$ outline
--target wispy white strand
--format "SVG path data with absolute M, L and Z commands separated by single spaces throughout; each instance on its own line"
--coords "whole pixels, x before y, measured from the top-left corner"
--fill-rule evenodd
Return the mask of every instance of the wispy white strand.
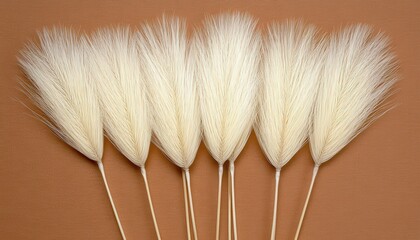
M 394 55 L 389 50 L 389 43 L 382 33 L 376 34 L 367 26 L 363 25 L 354 25 L 332 35 L 326 48 L 325 65 L 321 77 L 321 81 L 313 117 L 313 127 L 310 137 L 310 144 L 312 157 L 315 163 L 310 189 L 308 193 L 294 240 L 298 239 L 312 190 L 317 174 L 319 166 L 330 159 L 342 149 L 371 123 L 383 114 L 388 109 L 382 107 L 393 85 L 397 79 L 394 73 L 396 64 Z

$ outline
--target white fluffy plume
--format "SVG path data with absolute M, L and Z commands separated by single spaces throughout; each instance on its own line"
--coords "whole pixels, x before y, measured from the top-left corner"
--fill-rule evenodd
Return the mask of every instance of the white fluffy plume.
M 151 130 L 149 114 L 149 109 L 146 92 L 145 80 L 140 68 L 140 61 L 138 51 L 136 38 L 131 34 L 129 28 L 104 29 L 100 30 L 93 35 L 92 40 L 90 57 L 92 69 L 92 75 L 97 85 L 104 117 L 104 124 L 106 132 L 112 141 L 123 154 L 131 161 L 138 166 L 143 167 L 148 155 L 151 136 Z
M 270 24 L 264 44 L 262 67 L 262 84 L 259 96 L 259 109 L 255 129 L 260 145 L 271 164 L 278 169 L 284 166 L 304 144 L 308 136 L 311 123 L 311 116 L 318 86 L 320 73 L 322 66 L 322 45 L 317 43 L 316 34 L 316 28 L 312 26 L 305 26 L 302 22 L 290 22 Z
M 154 141 L 170 159 L 178 166 L 187 170 L 194 161 L 201 139 L 200 122 L 200 118 L 196 80 L 194 76 L 194 63 L 187 39 L 186 24 L 183 20 L 174 17 L 172 18 L 165 18 L 153 24 L 144 24 L 139 35 L 139 43 L 142 61 L 142 64 L 147 82 L 149 98 L 153 114 L 152 127 L 155 136 Z
M 252 125 L 255 119 L 256 112 L 258 85 L 258 68 L 260 45 L 260 36 L 256 29 L 256 22 L 250 15 L 235 13 L 233 14 L 223 14 L 205 19 L 203 30 L 196 34 L 195 48 L 198 52 L 199 65 L 198 70 L 201 110 L 204 139 L 206 146 L 213 157 L 220 165 L 229 159 L 234 161 L 244 146 L 252 129 Z
M 313 131 L 310 137 L 311 152 L 315 163 L 319 165 L 329 160 L 365 128 L 371 122 L 383 113 L 383 109 L 379 109 L 396 79 L 394 74 L 395 62 L 394 57 L 389 51 L 388 40 L 381 34 L 373 34 L 369 27 L 361 25 L 356 25 L 347 28 L 338 33 L 332 35 L 326 50 L 326 58 L 313 118 Z
M 90 159 L 96 161 L 100 162 L 103 154 L 103 128 L 99 104 L 94 87 L 89 76 L 87 68 L 86 48 L 87 44 L 86 39 L 77 37 L 75 33 L 68 29 L 60 29 L 54 28 L 51 30 L 44 30 L 39 33 L 40 42 L 39 46 L 33 43 L 29 44 L 22 52 L 22 56 L 19 61 L 23 69 L 34 86 L 25 88 L 34 101 L 43 112 L 48 116 L 48 120 L 43 119 L 52 130 L 67 143 Z

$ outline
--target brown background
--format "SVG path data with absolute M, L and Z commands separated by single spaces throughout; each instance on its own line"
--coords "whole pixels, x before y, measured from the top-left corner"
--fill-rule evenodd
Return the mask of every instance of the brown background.
M 60 141 L 40 122 L 29 116 L 29 112 L 15 99 L 24 99 L 17 89 L 17 76 L 19 72 L 15 57 L 26 41 L 35 39 L 35 32 L 44 26 L 61 25 L 90 30 L 100 26 L 127 24 L 134 26 L 146 19 L 153 19 L 165 12 L 187 17 L 191 25 L 199 24 L 204 16 L 226 10 L 248 11 L 258 17 L 262 26 L 269 21 L 291 18 L 301 18 L 320 27 L 322 31 L 329 32 L 347 24 L 361 22 L 371 24 L 390 35 L 401 65 L 400 73 L 404 79 L 398 85 L 399 90 L 395 97 L 398 107 L 387 114 L 358 137 L 330 162 L 322 166 L 302 230 L 301 239 L 420 239 L 420 109 L 419 2 L 414 0 L 356 1 L 311 1 L 307 0 L 273 1 L 266 0 L 252 1 L 159 1 L 155 0 L 131 1 L 95 1 L 79 0 L 57 1 L 48 0 L 0 2 L 0 135 L 0 239 L 120 239 L 119 234 L 97 166 Z M 269 239 L 274 183 L 274 170 L 264 157 L 253 134 L 237 162 L 237 216 L 240 239 Z M 128 239 L 155 239 L 154 231 L 148 208 L 144 185 L 138 169 L 106 142 L 104 160 L 110 184 Z M 152 145 L 147 166 L 154 203 L 163 239 L 186 239 L 180 170 L 166 160 L 157 148 Z M 280 186 L 278 229 L 278 239 L 292 239 L 310 180 L 312 167 L 309 150 L 306 145 L 283 170 Z M 217 166 L 202 145 L 191 171 L 196 214 L 200 239 L 214 239 L 217 185 Z M 222 236 L 226 239 L 226 202 L 224 198 L 222 226 Z

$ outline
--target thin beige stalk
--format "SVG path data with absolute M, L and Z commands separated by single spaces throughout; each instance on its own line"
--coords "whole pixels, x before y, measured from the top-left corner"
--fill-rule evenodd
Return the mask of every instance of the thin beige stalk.
M 146 189 L 148 199 L 151 212 L 153 220 L 154 226 L 158 240 L 161 240 L 160 234 L 156 218 L 153 205 L 149 188 L 146 171 L 145 167 L 141 167 L 141 173 L 143 177 Z
M 220 219 L 221 201 L 222 181 L 223 179 L 223 164 L 219 164 L 218 179 L 218 196 L 217 211 L 217 215 L 216 232 L 216 240 L 219 240 L 220 238 Z
M 189 215 L 188 198 L 187 187 L 185 173 L 183 170 L 182 172 L 183 186 L 184 194 L 185 212 L 186 218 L 187 232 L 188 240 L 191 240 L 190 226 Z
M 275 178 L 275 195 L 273 212 L 272 227 L 271 236 L 271 240 L 275 240 L 276 234 L 276 226 L 277 218 L 278 200 L 279 181 L 280 179 L 280 170 L 282 169 L 276 169 Z
M 297 230 L 295 236 L 294 240 L 298 240 L 298 239 L 302 225 L 307 207 L 310 199 L 311 194 L 314 184 L 317 174 L 319 167 L 319 165 L 315 164 L 314 166 L 312 178 L 309 190 L 307 196 L 302 213 L 300 219 Z
M 237 240 L 238 238 L 237 228 L 236 213 L 235 194 L 235 184 L 234 171 L 235 173 L 234 162 L 232 161 L 230 161 L 230 168 L 231 180 L 231 184 L 232 210 L 232 217 L 234 240 Z
M 232 223 L 231 216 L 232 212 L 231 205 L 231 176 L 232 175 L 228 174 L 228 240 L 231 240 L 232 232 L 231 233 L 232 227 Z
M 197 228 L 195 220 L 195 217 L 193 203 L 192 198 L 191 183 L 189 171 L 188 169 L 183 170 L 185 171 L 186 181 L 187 185 L 189 202 L 191 217 L 193 229 L 194 239 L 197 240 L 198 240 Z
M 126 239 L 122 225 L 120 221 L 118 213 L 114 203 L 113 200 L 108 184 L 105 173 L 103 164 L 101 163 L 103 162 L 98 161 L 97 163 L 103 179 L 108 196 L 115 216 L 121 235 L 123 239 L 123 240 L 127 240 Z

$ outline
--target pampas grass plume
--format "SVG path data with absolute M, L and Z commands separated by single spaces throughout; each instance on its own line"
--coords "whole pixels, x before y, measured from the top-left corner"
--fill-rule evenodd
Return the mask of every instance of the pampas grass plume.
M 150 117 L 149 104 L 147 99 L 145 78 L 141 71 L 141 67 L 136 36 L 130 32 L 128 27 L 123 28 L 119 27 L 112 29 L 102 29 L 97 31 L 93 36 L 91 41 L 90 58 L 92 76 L 97 86 L 101 102 L 101 106 L 104 116 L 104 125 L 108 136 L 117 148 L 132 162 L 141 168 L 141 172 L 144 179 L 150 207 L 152 215 L 157 238 L 160 239 L 160 235 L 153 207 L 151 196 L 149 189 L 145 165 L 149 150 L 151 135 Z
M 382 33 L 374 34 L 371 28 L 365 25 L 356 25 L 347 28 L 336 34 L 332 35 L 326 53 L 325 66 L 319 91 L 313 119 L 313 130 L 310 136 L 310 145 L 313 159 L 318 166 L 329 160 L 369 125 L 387 110 L 380 106 L 386 98 L 396 80 L 394 72 L 395 66 L 395 56 L 389 52 L 389 41 Z
M 224 161 L 230 160 L 230 173 L 232 192 L 232 200 L 234 235 L 237 239 L 234 193 L 234 162 L 242 150 L 250 135 L 256 114 L 258 83 L 258 66 L 260 54 L 260 35 L 256 28 L 256 21 L 250 15 L 238 13 L 226 13 L 207 18 L 204 22 L 203 30 L 198 31 L 195 37 L 195 47 L 198 52 L 198 77 L 200 81 L 200 101 L 204 139 L 205 144 L 212 156 L 219 164 L 219 182 L 216 239 L 219 238 L 221 187 Z
M 196 34 L 196 47 L 199 60 L 198 77 L 200 81 L 200 102 L 203 126 L 204 140 L 209 151 L 216 161 L 221 164 L 230 159 L 236 159 L 246 142 L 251 131 L 256 113 L 256 100 L 258 89 L 258 68 L 260 44 L 260 36 L 256 29 L 256 21 L 250 15 L 238 13 L 216 15 L 205 20 L 203 30 Z
M 201 141 L 200 117 L 196 79 L 194 75 L 194 58 L 187 37 L 186 25 L 185 21 L 174 17 L 164 18 L 152 24 L 144 24 L 139 35 L 139 43 L 142 60 L 143 69 L 147 80 L 147 85 L 150 104 L 153 113 L 152 127 L 154 135 L 154 142 L 166 155 L 174 164 L 183 169 L 183 178 L 187 188 L 189 205 L 194 233 L 194 238 L 198 239 L 191 192 L 189 168 L 194 160 Z M 189 226 L 188 213 L 187 211 L 187 227 Z M 185 210 L 188 211 L 187 205 Z
M 91 49 L 90 56 L 92 68 L 92 76 L 97 86 L 99 94 L 104 117 L 104 126 L 108 136 L 121 152 L 132 162 L 140 167 L 144 167 L 148 154 L 151 137 L 151 130 L 149 112 L 149 106 L 147 101 L 145 80 L 140 68 L 140 61 L 135 37 L 131 34 L 129 28 L 104 29 L 99 30 L 93 34 L 91 42 Z
M 94 85 L 91 80 L 87 62 L 87 42 L 85 37 L 78 37 L 72 30 L 61 28 L 54 28 L 50 30 L 45 29 L 39 34 L 40 42 L 39 46 L 31 42 L 22 52 L 22 56 L 19 60 L 20 64 L 27 75 L 32 84 L 25 87 L 28 95 L 45 114 L 48 118 L 41 118 L 61 139 L 90 159 L 97 162 L 122 236 L 125 240 L 124 232 L 106 180 L 104 168 L 102 163 L 103 147 L 103 126 L 99 103 Z
M 321 77 L 321 81 L 313 117 L 313 127 L 310 137 L 310 144 L 312 157 L 315 163 L 311 183 L 294 240 L 298 239 L 306 210 L 318 170 L 319 166 L 329 160 L 342 149 L 371 123 L 390 108 L 384 102 L 387 98 L 397 78 L 394 72 L 396 64 L 394 55 L 390 52 L 388 39 L 381 33 L 375 34 L 370 27 L 363 25 L 355 25 L 346 28 L 339 32 L 331 35 L 326 50 L 325 65 Z
M 262 84 L 259 99 L 258 117 L 255 126 L 255 131 L 261 147 L 270 163 L 276 168 L 276 188 L 271 239 L 275 239 L 276 220 L 277 212 L 278 184 L 280 176 L 280 170 L 295 154 L 302 146 L 306 142 L 311 124 L 311 118 L 322 66 L 322 44 L 317 41 L 315 26 L 305 26 L 302 22 L 288 21 L 282 24 L 276 23 L 269 25 L 264 44 L 262 67 Z
M 40 42 L 38 47 L 35 43 L 29 43 L 26 48 L 22 52 L 19 62 L 32 84 L 24 86 L 30 97 L 39 108 L 47 115 L 48 119 L 42 119 L 61 139 L 84 155 L 88 158 L 95 161 L 100 162 L 103 154 L 103 125 L 98 100 L 87 68 L 86 47 L 86 38 L 78 38 L 74 32 L 69 29 L 59 28 L 54 28 L 50 30 L 45 29 L 39 33 Z

